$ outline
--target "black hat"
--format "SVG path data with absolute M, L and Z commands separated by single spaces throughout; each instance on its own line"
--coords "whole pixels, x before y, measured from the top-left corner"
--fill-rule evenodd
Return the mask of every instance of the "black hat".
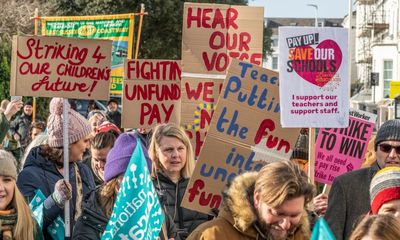
M 115 99 L 110 99 L 107 104 L 107 106 L 111 103 L 113 102 L 117 104 L 118 106 L 119 102 Z
M 375 150 L 377 150 L 377 147 L 380 142 L 387 141 L 400 141 L 400 120 L 398 119 L 393 119 L 385 122 L 383 124 L 379 129 L 376 136 L 375 143 Z
M 28 105 L 33 106 L 33 102 L 32 99 L 27 99 L 24 104 L 24 105 Z

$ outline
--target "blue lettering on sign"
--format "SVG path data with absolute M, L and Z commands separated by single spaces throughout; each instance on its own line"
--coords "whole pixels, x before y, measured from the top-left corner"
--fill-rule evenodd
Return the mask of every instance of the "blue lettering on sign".
M 227 181 L 228 182 L 232 181 L 236 176 L 246 171 L 256 171 L 260 170 L 264 163 L 258 162 L 257 165 L 254 159 L 255 153 L 252 151 L 249 156 L 245 156 L 239 153 L 236 153 L 236 147 L 233 147 L 226 158 L 225 164 L 230 165 L 238 170 L 230 172 L 225 168 L 221 166 L 215 167 L 210 164 L 204 163 L 201 166 L 200 170 L 200 174 L 202 177 L 209 178 L 223 182 Z
M 242 66 L 242 70 L 240 76 L 230 76 L 226 84 L 226 86 L 222 96 L 226 100 L 230 94 L 236 94 L 237 101 L 241 103 L 245 103 L 249 106 L 255 106 L 259 109 L 263 110 L 272 111 L 276 113 L 280 112 L 280 105 L 274 97 L 268 95 L 268 90 L 265 86 L 257 85 L 256 84 L 252 86 L 249 93 L 249 89 L 245 89 L 245 91 L 242 91 L 242 80 L 240 77 L 244 78 L 248 73 L 251 79 L 255 80 L 259 80 L 266 83 L 268 82 L 272 85 L 278 84 L 278 77 L 273 77 L 269 78 L 267 74 L 262 74 L 259 77 L 259 72 L 254 69 L 250 71 L 246 70 L 254 66 L 251 64 L 240 62 L 239 65 Z
M 218 119 L 216 129 L 220 132 L 225 132 L 225 128 L 222 126 L 227 124 L 224 123 L 229 123 L 229 125 L 226 131 L 227 135 L 233 135 L 235 138 L 239 132 L 239 137 L 242 139 L 246 139 L 246 133 L 248 132 L 248 128 L 244 127 L 240 127 L 236 122 L 237 122 L 238 112 L 236 109 L 231 120 L 225 118 L 226 113 L 227 109 L 228 108 L 224 107 L 220 116 Z

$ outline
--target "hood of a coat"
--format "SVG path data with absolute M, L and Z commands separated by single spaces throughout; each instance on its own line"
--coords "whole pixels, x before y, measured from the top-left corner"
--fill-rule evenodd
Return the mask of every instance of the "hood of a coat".
M 257 221 L 257 216 L 254 209 L 253 202 L 250 198 L 253 194 L 254 185 L 258 174 L 255 172 L 247 172 L 235 178 L 229 187 L 224 193 L 224 209 L 222 209 L 220 214 L 230 222 L 238 231 L 247 236 L 253 237 L 259 235 L 259 234 L 254 226 Z M 304 211 L 304 214 L 301 219 L 299 225 L 295 230 L 293 235 L 299 235 L 309 236 L 310 232 L 308 218 L 306 211 Z M 260 235 L 264 235 L 262 232 Z
M 39 146 L 32 148 L 28 155 L 24 164 L 24 168 L 29 167 L 38 167 L 43 169 L 47 171 L 53 171 L 57 172 L 57 170 L 54 165 L 53 163 L 49 162 L 46 158 L 41 155 L 41 147 Z

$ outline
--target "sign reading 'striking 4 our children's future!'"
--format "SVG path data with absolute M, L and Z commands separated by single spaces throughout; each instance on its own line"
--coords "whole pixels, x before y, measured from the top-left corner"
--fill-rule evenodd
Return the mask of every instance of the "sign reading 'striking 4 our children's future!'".
M 279 47 L 280 59 L 279 63 L 280 83 L 281 123 L 283 127 L 347 127 L 349 116 L 348 63 L 348 33 L 347 29 L 339 28 L 320 28 L 298 27 L 279 27 Z

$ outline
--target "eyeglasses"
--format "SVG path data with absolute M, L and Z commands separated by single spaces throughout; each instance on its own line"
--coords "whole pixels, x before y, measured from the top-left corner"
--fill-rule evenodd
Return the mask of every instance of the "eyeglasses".
M 379 147 L 380 151 L 384 152 L 385 153 L 390 153 L 394 147 L 396 154 L 400 155 L 400 146 L 393 146 L 389 144 L 380 144 Z

